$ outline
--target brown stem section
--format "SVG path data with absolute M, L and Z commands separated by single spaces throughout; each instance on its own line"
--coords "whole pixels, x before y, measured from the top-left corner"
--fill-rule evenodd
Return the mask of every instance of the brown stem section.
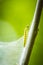
M 18 65 L 28 65 L 28 64 L 30 57 L 31 53 L 34 43 L 37 33 L 38 29 L 39 22 L 41 14 L 42 8 L 42 6 L 43 0 L 37 0 L 37 2 L 35 12 L 31 26 L 28 34 L 28 38 L 26 44 L 26 46 L 21 57 L 20 64 Z

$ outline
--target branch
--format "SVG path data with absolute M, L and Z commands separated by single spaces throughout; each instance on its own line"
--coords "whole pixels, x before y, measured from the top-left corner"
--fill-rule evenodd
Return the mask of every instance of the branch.
M 26 46 L 23 51 L 20 61 L 19 65 L 28 65 L 28 64 L 30 57 L 31 53 L 34 43 L 38 30 L 38 27 L 41 14 L 42 8 L 42 2 L 43 0 L 37 0 L 37 2 L 35 12 L 32 23 L 30 27 L 29 33 L 28 34 L 27 43 L 26 41 Z

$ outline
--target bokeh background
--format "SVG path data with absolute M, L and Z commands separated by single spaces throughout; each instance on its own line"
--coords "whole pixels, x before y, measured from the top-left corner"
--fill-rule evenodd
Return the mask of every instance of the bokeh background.
M 24 35 L 24 30 L 27 24 L 30 26 L 32 21 L 35 9 L 37 0 L 0 0 L 0 41 L 5 42 L 9 42 L 14 41 L 18 39 Z M 39 27 L 39 31 L 37 36 L 35 42 L 31 55 L 29 65 L 43 65 L 43 9 L 42 11 L 40 21 Z M 21 47 L 21 46 L 20 45 L 20 47 Z M 19 49 L 20 49 L 20 48 L 19 47 Z M 1 59 L 0 58 L 0 60 L 1 60 Z

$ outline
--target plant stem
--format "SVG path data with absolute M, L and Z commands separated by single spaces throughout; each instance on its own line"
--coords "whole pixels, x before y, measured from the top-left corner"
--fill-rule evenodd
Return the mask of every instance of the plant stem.
M 26 46 L 23 51 L 23 53 L 21 57 L 19 65 L 28 65 L 28 64 L 30 57 L 31 53 L 34 43 L 38 30 L 38 26 L 40 21 L 39 22 L 40 18 L 42 9 L 42 2 L 43 0 L 37 0 L 37 2 L 35 12 L 32 22 L 31 27 L 30 25 L 30 29 L 28 34 L 27 43 L 26 41 Z

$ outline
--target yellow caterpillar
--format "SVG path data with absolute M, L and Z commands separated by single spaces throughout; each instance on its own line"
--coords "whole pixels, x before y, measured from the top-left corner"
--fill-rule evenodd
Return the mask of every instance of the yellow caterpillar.
M 29 28 L 29 26 L 27 25 L 24 30 L 24 47 L 25 47 L 27 39 Z

